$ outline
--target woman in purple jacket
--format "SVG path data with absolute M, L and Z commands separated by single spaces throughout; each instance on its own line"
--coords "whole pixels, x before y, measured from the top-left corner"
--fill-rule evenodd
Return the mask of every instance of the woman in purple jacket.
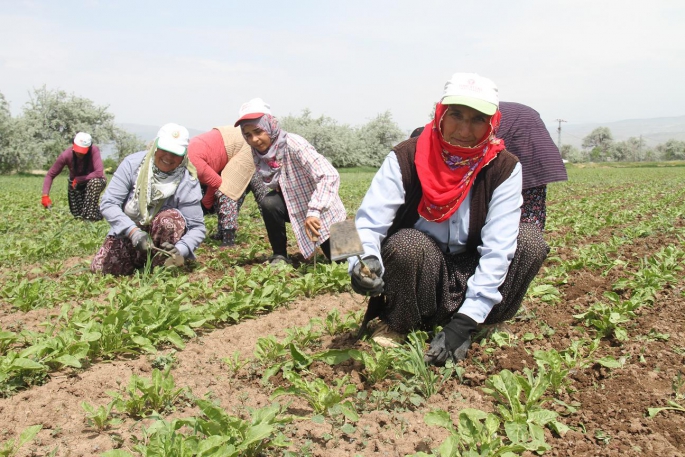
M 49 195 L 53 180 L 67 166 L 69 170 L 68 197 L 70 211 L 75 218 L 96 221 L 101 220 L 102 216 L 99 209 L 99 198 L 106 185 L 106 180 L 104 176 L 102 161 L 99 148 L 92 144 L 91 134 L 80 132 L 74 138 L 73 145 L 61 153 L 46 175 L 43 186 L 41 203 L 47 209 L 53 205 Z

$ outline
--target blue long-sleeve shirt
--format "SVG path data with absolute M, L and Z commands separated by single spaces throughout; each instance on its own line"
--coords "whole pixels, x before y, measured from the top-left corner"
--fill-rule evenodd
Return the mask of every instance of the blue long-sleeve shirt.
M 465 301 L 459 310 L 479 323 L 484 322 L 492 307 L 501 301 L 502 297 L 498 289 L 504 281 L 511 261 L 516 250 L 520 218 L 520 207 L 522 203 L 522 173 L 520 164 L 516 164 L 511 176 L 494 190 L 484 226 L 481 232 L 482 244 L 477 248 L 480 255 L 479 264 L 474 274 L 468 281 Z M 400 167 L 395 153 L 391 151 L 373 179 L 354 220 L 366 255 L 374 255 L 381 260 L 381 246 L 400 206 L 405 202 L 405 194 Z M 469 232 L 471 191 L 454 214 L 444 222 L 430 222 L 420 217 L 413 227 L 435 239 L 442 252 L 457 254 L 465 251 Z M 357 257 L 349 258 L 349 272 L 357 262 Z
M 132 196 L 137 177 L 137 172 L 146 154 L 145 150 L 128 156 L 121 163 L 114 174 L 109 185 L 105 191 L 101 202 L 100 209 L 104 219 L 108 221 L 111 227 L 108 235 L 120 237 L 125 237 L 130 230 L 137 225 L 123 211 L 124 206 Z M 160 211 L 167 209 L 177 209 L 185 219 L 186 225 L 186 232 L 175 246 L 185 258 L 194 258 L 194 251 L 204 239 L 206 231 L 203 214 L 200 204 L 202 196 L 199 181 L 191 177 L 188 171 L 186 170 L 174 194 L 167 198 Z

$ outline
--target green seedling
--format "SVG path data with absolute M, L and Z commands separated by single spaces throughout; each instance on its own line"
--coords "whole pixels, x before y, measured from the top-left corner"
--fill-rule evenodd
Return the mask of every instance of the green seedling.
M 315 414 L 321 414 L 329 416 L 334 416 L 339 412 L 348 420 L 355 422 L 358 420 L 358 415 L 351 401 L 344 399 L 355 396 L 356 392 L 356 387 L 348 382 L 349 377 L 347 376 L 337 380 L 334 386 L 327 385 L 324 380 L 319 378 L 309 381 L 296 372 L 290 371 L 285 371 L 283 377 L 292 385 L 287 388 L 280 387 L 276 389 L 272 395 L 272 399 L 285 395 L 294 395 L 305 399 L 313 409 Z
M 389 377 L 392 370 L 394 355 L 392 351 L 375 343 L 371 339 L 372 343 L 371 352 L 359 351 L 354 354 L 353 358 L 364 365 L 364 370 L 363 374 L 366 380 L 370 384 L 374 384 Z
M 247 360 L 241 360 L 239 351 L 234 351 L 232 356 L 221 359 L 227 366 L 232 377 L 236 377 L 238 373 L 249 361 Z
M 101 405 L 96 408 L 92 405 L 84 401 L 80 404 L 86 413 L 86 421 L 89 426 L 95 429 L 100 433 L 120 424 L 122 420 L 111 417 L 111 413 L 114 406 L 115 402 L 113 401 L 106 405 Z
M 435 368 L 426 364 L 424 357 L 427 336 L 426 332 L 416 331 L 409 334 L 407 339 L 408 343 L 392 350 L 393 356 L 396 360 L 394 368 L 404 373 L 407 384 L 412 385 L 423 398 L 427 399 L 439 391 L 445 383 L 452 375 L 454 366 L 449 363 L 439 374 Z
M 532 370 L 525 368 L 524 372 L 526 376 L 514 374 L 508 370 L 504 370 L 498 374 L 487 379 L 483 391 L 492 396 L 496 400 L 498 413 L 503 420 L 507 438 L 513 443 L 525 446 L 527 450 L 541 452 L 548 451 L 550 447 L 545 441 L 543 428 L 547 427 L 563 436 L 569 428 L 565 425 L 557 421 L 558 413 L 544 408 L 545 400 L 544 395 L 552 383 L 550 373 L 541 368 L 536 376 Z
M 15 440 L 10 440 L 0 444 L 0 457 L 12 457 L 16 456 L 21 448 L 29 442 L 33 440 L 42 427 L 42 425 L 34 425 L 23 430 L 19 437 Z
M 648 408 L 648 414 L 651 419 L 662 411 L 671 410 L 685 413 L 685 378 L 680 371 L 673 379 L 672 386 L 674 400 L 668 400 L 667 402 L 668 406 L 657 408 Z
M 185 388 L 177 388 L 174 380 L 170 373 L 170 367 L 163 372 L 154 368 L 150 379 L 142 378 L 136 375 L 132 376 L 127 387 L 121 393 L 117 392 L 107 392 L 113 399 L 114 406 L 120 411 L 134 418 L 139 418 L 148 416 L 154 413 L 162 413 L 170 411 L 177 400 L 183 395 L 186 390 Z
M 143 440 L 133 448 L 137 454 L 146 457 L 200 457 L 255 457 L 263 455 L 267 449 L 277 447 L 286 447 L 289 443 L 278 429 L 284 424 L 290 421 L 290 417 L 281 417 L 283 410 L 278 404 L 259 409 L 251 410 L 252 419 L 248 421 L 229 415 L 222 409 L 205 400 L 196 400 L 197 405 L 202 412 L 201 416 L 169 421 L 157 420 L 148 427 L 143 429 Z M 134 457 L 131 452 L 120 450 L 104 452 L 103 457 Z
M 441 427 L 447 430 L 450 434 L 442 443 L 438 449 L 438 456 L 443 457 L 463 456 L 468 457 L 512 457 L 525 451 L 526 447 L 520 444 L 504 444 L 503 440 L 498 434 L 501 422 L 496 415 L 471 408 L 460 410 L 458 428 L 455 427 L 449 413 L 442 410 L 435 410 L 428 413 L 423 417 L 427 425 Z M 427 457 L 431 455 L 419 451 L 411 457 Z
M 363 314 L 362 310 L 353 313 L 349 313 L 343 318 L 337 308 L 329 312 L 323 322 L 323 327 L 328 335 L 333 336 L 347 332 L 357 331 Z

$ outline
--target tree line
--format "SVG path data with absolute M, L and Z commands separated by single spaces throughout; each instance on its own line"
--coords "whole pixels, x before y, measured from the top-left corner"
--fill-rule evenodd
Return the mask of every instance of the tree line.
M 58 90 L 51 90 L 44 86 L 34 90 L 18 116 L 13 118 L 4 95 L 0 92 L 0 174 L 49 168 L 61 152 L 72 144 L 74 137 L 80 130 L 92 134 L 94 143 L 100 145 L 111 145 L 114 154 L 104 160 L 106 168 L 115 168 L 127 155 L 145 149 L 145 142 L 133 134 L 115 125 L 114 116 L 106 106 L 101 106 L 86 98 Z M 304 110 L 300 116 L 289 115 L 280 119 L 282 128 L 286 131 L 299 134 L 307 140 L 336 167 L 379 166 L 392 147 L 407 136 L 393 120 L 389 111 L 380 114 L 365 124 L 358 127 L 342 124 L 327 116 L 314 117 L 309 110 Z
M 685 142 L 673 139 L 667 141 L 654 147 L 648 147 L 641 137 L 631 137 L 623 141 L 615 141 L 609 127 L 598 127 L 583 138 L 582 150 L 569 145 L 561 145 L 561 156 L 572 163 L 589 162 L 624 161 L 629 162 L 655 161 L 685 160 Z
M 118 164 L 124 157 L 145 147 L 145 143 L 135 135 L 115 125 L 113 114 L 109 112 L 107 106 L 98 106 L 91 100 L 58 90 L 50 90 L 44 86 L 33 90 L 20 115 L 12 117 L 5 96 L 0 92 L 0 173 L 7 173 L 49 168 L 61 152 L 71 145 L 76 134 L 80 131 L 90 133 L 96 145 L 112 144 L 115 153 L 109 162 L 110 166 Z

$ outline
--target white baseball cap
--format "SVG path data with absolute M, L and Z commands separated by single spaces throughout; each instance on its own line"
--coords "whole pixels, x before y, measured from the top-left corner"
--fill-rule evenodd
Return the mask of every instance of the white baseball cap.
M 441 103 L 446 105 L 455 104 L 468 106 L 487 115 L 493 115 L 497 111 L 499 104 L 499 99 L 497 86 L 490 79 L 480 76 L 475 73 L 456 73 L 446 82 Z
M 80 132 L 76 134 L 73 143 L 73 151 L 84 154 L 88 152 L 89 149 L 92 144 L 92 138 L 90 134 L 84 132 Z
M 185 156 L 189 142 L 189 131 L 184 127 L 174 123 L 169 123 L 161 127 L 157 135 L 157 148 L 164 150 L 179 156 Z
M 234 125 L 237 127 L 241 121 L 245 120 L 256 119 L 260 117 L 265 114 L 272 114 L 271 112 L 270 105 L 266 103 L 260 98 L 255 98 L 242 104 L 239 110 L 239 118 Z

